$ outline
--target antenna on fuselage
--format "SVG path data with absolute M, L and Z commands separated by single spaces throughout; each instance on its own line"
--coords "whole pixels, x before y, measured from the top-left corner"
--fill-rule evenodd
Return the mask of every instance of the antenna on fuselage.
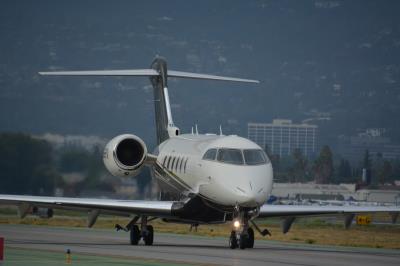
M 200 134 L 198 132 L 198 127 L 196 123 L 195 125 L 195 129 L 196 135 Z
M 220 124 L 219 128 L 220 134 L 218 135 L 223 136 L 222 130 L 222 126 Z
M 191 134 L 194 135 L 194 130 L 192 125 L 191 130 Z

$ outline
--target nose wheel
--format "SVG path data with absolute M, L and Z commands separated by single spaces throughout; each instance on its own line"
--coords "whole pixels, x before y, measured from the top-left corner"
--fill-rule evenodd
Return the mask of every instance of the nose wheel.
M 239 249 L 252 248 L 254 247 L 254 231 L 253 229 L 249 227 L 248 229 L 241 232 L 232 230 L 229 239 L 229 247 L 232 249 L 241 248 Z
M 254 248 L 254 230 L 249 226 L 249 222 L 252 222 L 251 218 L 257 217 L 255 216 L 251 217 L 248 211 L 241 211 L 239 207 L 240 206 L 236 206 L 234 210 L 233 217 L 234 217 L 232 225 L 233 225 L 233 229 L 231 232 L 229 239 L 229 247 L 232 249 L 240 248 L 241 249 L 250 248 Z
M 232 249 L 236 249 L 238 245 L 236 234 L 236 232 L 234 231 L 232 231 L 229 239 L 229 247 Z
M 247 248 L 253 248 L 254 246 L 254 231 L 251 227 L 247 229 L 248 233 L 247 246 Z

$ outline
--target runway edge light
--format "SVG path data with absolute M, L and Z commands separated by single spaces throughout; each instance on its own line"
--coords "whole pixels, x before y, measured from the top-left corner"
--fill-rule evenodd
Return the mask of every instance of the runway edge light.
M 72 260 L 71 255 L 71 250 L 69 249 L 67 249 L 66 254 L 66 264 L 71 264 Z

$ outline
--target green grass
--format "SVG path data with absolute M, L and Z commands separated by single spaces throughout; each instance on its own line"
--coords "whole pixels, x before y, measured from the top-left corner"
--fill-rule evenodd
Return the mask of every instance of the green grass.
M 62 252 L 35 251 L 29 250 L 6 247 L 5 252 L 5 259 L 2 266 L 26 266 L 61 265 L 98 266 L 114 265 L 149 266 L 162 265 L 160 266 L 182 265 L 182 266 L 191 264 L 181 264 L 177 262 L 173 262 L 152 260 L 146 260 L 134 258 L 119 258 L 107 256 L 72 254 L 71 259 L 71 264 L 66 264 L 66 254 Z

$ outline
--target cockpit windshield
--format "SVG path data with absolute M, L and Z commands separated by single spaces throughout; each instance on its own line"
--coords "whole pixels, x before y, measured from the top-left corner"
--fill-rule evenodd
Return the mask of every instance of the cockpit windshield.
M 204 154 L 203 159 L 206 160 L 215 160 L 216 155 L 217 151 L 217 149 L 213 148 L 215 149 L 210 149 Z
M 226 163 L 239 165 L 243 165 L 243 158 L 241 150 L 237 149 L 225 149 L 221 148 L 223 149 L 218 149 L 217 161 Z
M 269 159 L 265 153 L 260 149 L 244 149 L 244 150 L 228 148 L 211 148 L 205 152 L 202 159 L 205 160 L 215 161 L 216 160 L 219 162 L 238 165 L 250 165 L 248 166 L 255 165 L 266 164 L 270 163 Z
M 244 160 L 245 158 L 245 163 L 248 165 L 252 165 L 265 164 L 267 161 L 266 156 L 265 156 L 263 151 L 262 150 L 250 149 L 246 149 L 248 150 L 243 150 Z

